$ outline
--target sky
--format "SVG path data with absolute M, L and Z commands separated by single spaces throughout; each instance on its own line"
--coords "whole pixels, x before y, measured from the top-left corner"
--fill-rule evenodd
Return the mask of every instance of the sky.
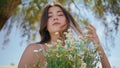
M 0 66 L 9 65 L 13 64 L 17 66 L 19 62 L 21 55 L 22 57 L 22 52 L 23 54 L 25 47 L 26 49 L 27 43 L 25 42 L 26 38 L 27 37 L 22 38 L 20 35 L 21 33 L 20 29 L 15 26 L 19 24 L 17 22 L 13 23 L 10 22 L 10 18 L 6 24 L 7 28 L 6 26 L 6 29 L 0 31 Z M 90 12 L 88 13 L 89 10 L 87 10 L 87 11 L 83 8 L 80 9 L 84 12 L 81 12 L 81 16 L 83 16 L 91 20 L 88 21 L 90 21 L 92 25 L 96 28 L 97 32 L 98 35 L 100 40 L 103 45 L 105 52 L 108 54 L 108 52 L 109 52 L 110 54 L 110 56 L 108 55 L 107 56 L 112 67 L 120 68 L 120 52 L 119 54 L 120 48 L 120 43 L 119 41 L 120 39 L 118 39 L 120 34 L 120 27 L 119 26 L 119 31 L 118 31 L 119 33 L 116 35 L 114 36 L 118 37 L 117 39 L 116 37 L 115 46 L 113 47 L 109 47 L 110 49 L 110 51 L 109 51 L 107 51 L 106 47 L 104 46 L 105 44 L 105 40 L 103 39 L 104 35 L 103 33 L 104 29 L 104 27 L 102 27 L 100 22 L 102 21 L 97 19 L 93 16 L 92 17 L 92 12 Z M 9 30 L 8 25 L 9 27 L 11 23 L 12 25 L 11 31 L 8 37 L 5 37 L 6 32 Z M 5 44 L 7 45 L 2 44 L 4 39 L 6 38 L 9 38 L 9 43 Z M 108 16 L 108 21 L 111 21 L 113 19 L 112 16 Z M 35 42 L 40 40 L 39 37 L 39 35 L 36 36 L 38 36 L 36 41 Z M 70 6 L 73 8 L 74 10 L 74 6 Z M 74 11 L 75 10 L 71 11 L 74 12 Z M 96 23 L 93 22 L 98 22 Z M 84 15 L 85 14 L 87 15 Z

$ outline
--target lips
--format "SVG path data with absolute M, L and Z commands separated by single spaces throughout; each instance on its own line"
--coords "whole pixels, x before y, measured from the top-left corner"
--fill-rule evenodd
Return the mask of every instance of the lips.
M 54 22 L 53 25 L 59 25 L 61 23 L 57 22 Z

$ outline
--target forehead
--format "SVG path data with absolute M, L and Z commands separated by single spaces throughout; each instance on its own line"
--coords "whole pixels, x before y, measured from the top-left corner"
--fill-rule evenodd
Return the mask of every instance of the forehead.
M 48 12 L 53 12 L 57 11 L 61 11 L 63 10 L 59 7 L 57 6 L 53 6 L 49 8 Z

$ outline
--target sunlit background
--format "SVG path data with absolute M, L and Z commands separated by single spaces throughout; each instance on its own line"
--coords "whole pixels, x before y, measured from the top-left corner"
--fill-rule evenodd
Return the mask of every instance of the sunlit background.
M 39 30 L 39 20 L 41 15 L 41 11 L 44 7 L 47 4 L 56 1 L 60 2 L 63 6 L 65 6 L 67 10 L 71 12 L 75 19 L 80 25 L 83 29 L 84 27 L 82 26 L 84 26 L 88 23 L 92 24 L 95 27 L 101 43 L 104 49 L 107 56 L 112 67 L 113 68 L 120 68 L 120 52 L 119 54 L 120 48 L 120 24 L 120 1 L 118 0 L 114 1 L 104 0 L 70 0 L 66 1 L 62 0 L 21 0 L 21 4 L 19 4 L 16 10 L 15 14 L 14 14 L 11 16 L 9 18 L 6 23 L 2 28 L 0 32 L 0 66 L 17 66 L 24 50 L 28 44 L 40 41 Z

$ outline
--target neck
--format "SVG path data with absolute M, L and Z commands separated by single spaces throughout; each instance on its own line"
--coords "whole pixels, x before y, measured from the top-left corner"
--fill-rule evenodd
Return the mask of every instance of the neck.
M 56 34 L 54 33 L 50 33 L 51 38 L 49 42 L 47 43 L 56 42 L 57 42 L 58 39 L 62 39 L 61 40 L 64 38 L 61 33 Z
M 58 38 L 55 34 L 50 34 L 51 38 L 50 42 L 56 42 Z
M 56 42 L 59 37 L 54 33 L 50 33 L 50 37 L 51 37 L 50 41 L 47 43 Z

